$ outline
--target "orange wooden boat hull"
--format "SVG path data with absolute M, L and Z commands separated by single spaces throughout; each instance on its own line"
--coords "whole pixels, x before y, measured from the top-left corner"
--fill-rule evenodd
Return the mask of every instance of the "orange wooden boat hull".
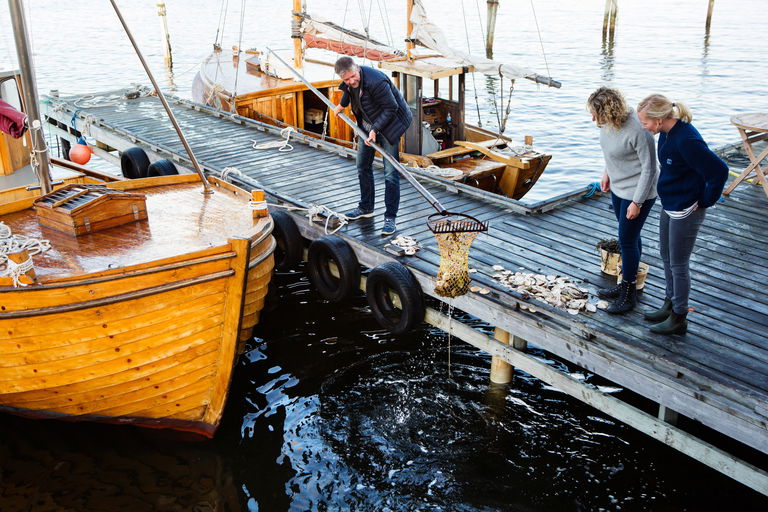
M 234 233 L 223 242 L 187 252 L 189 246 L 178 240 L 179 254 L 169 254 L 148 244 L 162 257 L 115 268 L 108 264 L 82 273 L 63 272 L 59 275 L 42 270 L 39 283 L 24 288 L 0 287 L 0 410 L 30 417 L 104 422 L 188 431 L 212 437 L 221 419 L 238 350 L 258 321 L 272 272 L 274 243 L 271 217 L 253 219 L 244 192 L 219 181 L 217 194 L 240 195 L 245 209 L 235 215 L 247 215 L 252 225 L 243 233 Z M 172 191 L 174 182 L 195 181 L 195 176 L 151 178 Z M 117 183 L 118 188 L 133 188 L 146 179 Z M 197 187 L 189 189 L 191 201 L 201 201 Z M 114 238 L 116 227 L 98 236 Z M 44 228 L 40 228 L 47 236 L 60 236 Z M 64 256 L 77 260 L 80 256 L 75 252 Z M 163 227 L 149 223 L 150 232 Z M 137 227 L 126 228 L 135 236 Z M 77 245 L 87 246 L 86 239 Z

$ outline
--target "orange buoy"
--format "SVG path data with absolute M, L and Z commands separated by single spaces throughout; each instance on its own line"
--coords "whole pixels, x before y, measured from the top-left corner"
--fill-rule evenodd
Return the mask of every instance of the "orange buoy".
M 82 144 L 73 144 L 69 152 L 69 159 L 73 162 L 82 165 L 86 164 L 90 160 L 92 152 L 90 148 L 86 145 Z

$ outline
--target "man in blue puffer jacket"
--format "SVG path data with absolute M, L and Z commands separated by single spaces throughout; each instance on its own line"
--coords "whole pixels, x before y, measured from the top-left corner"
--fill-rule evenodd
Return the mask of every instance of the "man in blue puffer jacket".
M 379 70 L 366 66 L 359 66 L 349 57 L 338 58 L 335 65 L 335 71 L 343 80 L 340 89 L 344 92 L 339 105 L 333 110 L 337 116 L 342 109 L 351 104 L 359 126 L 369 136 L 363 141 L 358 140 L 358 148 L 356 162 L 361 194 L 360 202 L 356 208 L 344 214 L 350 220 L 373 216 L 375 192 L 372 167 L 375 151 L 368 143 L 374 141 L 396 159 L 399 159 L 399 142 L 412 120 L 412 114 L 403 97 L 389 78 Z M 385 184 L 385 214 L 384 225 L 381 231 L 382 236 L 388 236 L 396 232 L 396 218 L 399 206 L 400 191 L 398 171 L 385 158 L 384 162 Z

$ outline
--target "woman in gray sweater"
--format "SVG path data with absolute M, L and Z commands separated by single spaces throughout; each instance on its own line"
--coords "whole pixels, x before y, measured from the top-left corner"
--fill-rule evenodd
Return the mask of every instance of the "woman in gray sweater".
M 654 139 L 642 126 L 633 110 L 628 108 L 622 94 L 616 89 L 601 86 L 588 99 L 587 106 L 600 130 L 600 142 L 605 162 L 605 171 L 601 181 L 602 192 L 611 192 L 614 212 L 618 221 L 618 236 L 622 260 L 622 280 L 614 287 L 598 290 L 598 295 L 603 298 L 616 299 L 607 307 L 607 312 L 614 314 L 624 313 L 633 309 L 636 304 L 636 277 L 642 252 L 641 230 L 656 198 L 656 185 L 659 175 L 656 157 Z

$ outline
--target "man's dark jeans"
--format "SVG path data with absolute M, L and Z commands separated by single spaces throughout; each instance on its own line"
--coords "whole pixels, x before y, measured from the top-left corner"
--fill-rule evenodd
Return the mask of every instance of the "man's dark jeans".
M 358 147 L 356 161 L 361 194 L 359 206 L 364 212 L 370 212 L 374 210 L 375 196 L 374 180 L 372 166 L 376 150 L 365 144 L 358 136 Z M 400 191 L 399 173 L 390 162 L 384 159 L 385 189 L 384 199 L 385 203 L 385 218 L 396 218 L 399 209 Z M 383 135 L 377 134 L 376 141 L 384 150 L 399 161 L 399 155 L 398 144 L 390 144 Z

